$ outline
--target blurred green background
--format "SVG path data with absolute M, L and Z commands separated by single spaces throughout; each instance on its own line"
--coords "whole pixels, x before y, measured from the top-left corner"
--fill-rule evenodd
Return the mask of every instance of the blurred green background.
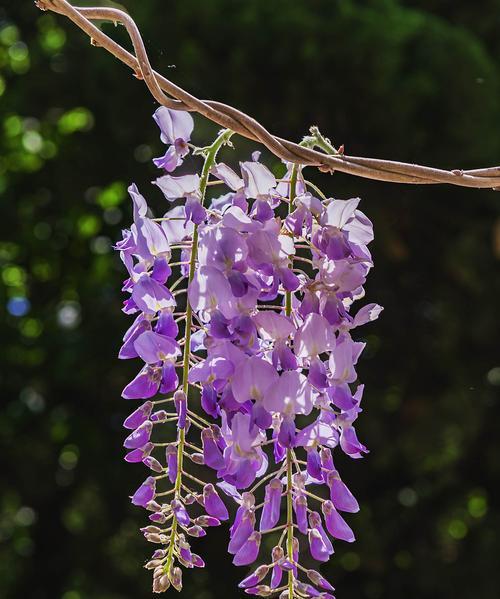
M 137 366 L 115 358 L 128 318 L 120 312 L 123 269 L 110 247 L 132 218 L 125 187 L 134 180 L 159 211 L 165 205 L 149 181 L 157 175 L 149 159 L 161 153 L 157 127 L 150 117 L 156 105 L 141 82 L 62 17 L 42 13 L 28 0 L 1 0 L 0 5 L 0 438 L 2 463 L 0 510 L 0 598 L 5 599 L 136 599 L 150 597 L 150 574 L 141 568 L 151 549 L 137 530 L 144 522 L 143 512 L 129 505 L 128 497 L 145 475 L 143 468 L 122 462 L 122 421 L 130 406 L 119 397 Z M 336 584 L 339 599 L 499 599 L 500 378 L 499 325 L 500 193 L 441 186 L 412 187 L 309 172 L 309 176 L 329 194 L 342 198 L 362 196 L 362 208 L 375 223 L 376 237 L 372 249 L 376 265 L 367 285 L 367 299 L 386 306 L 380 320 L 360 333 L 369 343 L 358 372 L 367 386 L 358 433 L 372 451 L 364 461 L 340 460 L 343 476 L 363 504 L 361 513 L 349 519 L 359 539 L 354 545 L 337 544 L 337 553 L 324 570 Z M 248 111 L 276 133 L 297 140 L 315 123 L 349 154 L 391 158 L 451 168 L 488 166 L 500 163 L 500 0 L 437 0 L 412 1 L 370 0 L 129 0 L 122 3 L 138 21 L 155 67 L 198 96 L 222 100 Z M 199 548 L 209 566 L 186 576 L 183 598 L 237 597 L 234 586 L 246 570 L 230 568 L 225 529 L 215 530 Z M 203 145 L 217 128 L 198 118 L 194 141 Z M 105 24 L 105 30 L 126 43 L 124 31 Z M 250 145 L 238 139 L 238 157 L 248 156 Z M 275 168 L 278 161 L 266 155 L 267 164 Z

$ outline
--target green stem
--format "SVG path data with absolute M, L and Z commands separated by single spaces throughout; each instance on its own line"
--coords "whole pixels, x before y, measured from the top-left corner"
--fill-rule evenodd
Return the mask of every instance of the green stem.
M 233 133 L 231 130 L 223 130 L 215 140 L 212 145 L 206 148 L 205 159 L 200 180 L 199 191 L 202 206 L 204 203 L 210 170 L 215 163 L 217 154 L 221 147 L 228 142 Z M 189 385 L 188 378 L 189 370 L 190 345 L 193 319 L 192 308 L 187 300 L 186 314 L 185 337 L 183 360 L 182 388 L 187 400 Z M 177 500 L 182 487 L 183 463 L 185 442 L 185 430 L 181 428 L 178 432 L 177 444 L 177 473 L 174 488 L 174 496 Z M 194 226 L 189 266 L 188 287 L 193 279 L 195 273 L 198 247 L 198 225 Z M 168 555 L 164 569 L 167 573 L 171 570 L 174 547 L 174 542 L 177 532 L 178 522 L 174 515 L 170 537 Z
M 293 485 L 292 470 L 293 466 L 292 451 L 289 447 L 286 457 L 287 483 L 286 493 L 287 497 L 287 557 L 293 563 L 293 506 L 292 493 Z M 290 180 L 290 188 L 288 210 L 289 214 L 294 210 L 294 202 L 296 195 L 296 186 L 298 175 L 298 165 L 293 164 Z M 285 312 L 286 316 L 290 317 L 292 313 L 292 293 L 287 291 L 285 297 Z M 294 577 L 293 571 L 289 569 L 288 576 L 288 599 L 293 599 Z M 293 268 L 293 259 L 291 265 Z
M 289 447 L 287 450 L 287 458 L 286 456 L 287 464 L 287 558 L 293 563 L 293 511 L 292 490 L 293 486 L 292 475 L 292 451 Z M 293 599 L 294 575 L 293 571 L 289 569 L 288 576 L 288 593 L 289 599 Z

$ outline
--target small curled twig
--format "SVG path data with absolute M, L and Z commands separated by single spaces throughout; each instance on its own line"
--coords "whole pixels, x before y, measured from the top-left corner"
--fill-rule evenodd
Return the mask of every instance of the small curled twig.
M 315 166 L 326 172 L 338 171 L 365 178 L 398 183 L 419 184 L 432 184 L 443 183 L 466 187 L 500 189 L 500 166 L 469 170 L 445 170 L 402 162 L 344 155 L 340 150 L 333 154 L 327 154 L 289 141 L 273 135 L 253 118 L 228 105 L 213 100 L 200 100 L 152 69 L 140 32 L 134 21 L 127 13 L 114 8 L 74 7 L 65 0 L 35 0 L 35 4 L 42 10 L 49 10 L 66 16 L 90 37 L 92 44 L 104 48 L 132 69 L 137 77 L 145 82 L 150 92 L 159 103 L 171 109 L 197 112 L 214 122 L 243 136 L 261 143 L 275 155 L 283 160 L 297 164 Z M 113 22 L 125 26 L 132 42 L 135 55 L 129 52 L 91 23 L 96 20 Z

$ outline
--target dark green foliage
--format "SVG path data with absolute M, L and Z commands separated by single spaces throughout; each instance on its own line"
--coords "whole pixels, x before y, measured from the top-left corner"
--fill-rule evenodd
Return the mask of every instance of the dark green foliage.
M 89 47 L 88 39 L 62 18 L 40 13 L 31 2 L 9 0 L 0 7 L 0 358 L 2 467 L 0 509 L 0 596 L 4 599 L 127 599 L 149 597 L 150 576 L 140 568 L 150 550 L 137 531 L 144 518 L 126 499 L 143 478 L 144 470 L 123 465 L 121 423 L 129 408 L 119 394 L 137 366 L 114 358 L 129 320 L 120 313 L 122 268 L 110 247 L 131 218 L 126 186 L 133 180 L 161 209 L 162 199 L 148 183 L 156 174 L 148 159 L 161 153 L 157 129 L 150 117 L 156 106 L 143 85 L 104 51 Z M 386 306 L 380 321 L 367 327 L 368 349 L 359 370 L 367 389 L 358 433 L 372 452 L 362 463 L 342 462 L 345 480 L 361 500 L 362 512 L 350 519 L 359 541 L 353 546 L 338 545 L 328 570 L 341 599 L 495 599 L 500 596 L 498 487 L 500 482 L 499 323 L 500 194 L 491 191 L 429 186 L 401 186 L 309 172 L 310 177 L 335 197 L 362 196 L 364 210 L 375 222 L 376 239 L 372 248 L 376 265 L 367 287 L 367 297 Z M 155 67 L 200 97 L 219 99 L 248 111 L 279 135 L 298 140 L 313 123 L 351 154 L 385 157 L 455 168 L 500 164 L 500 88 L 499 1 L 281 0 L 124 0 L 141 27 Z M 208 557 L 208 569 L 187 576 L 183 596 L 204 599 L 237 596 L 233 585 L 246 571 L 229 568 L 225 529 L 213 531 L 201 552 Z M 13 316 L 6 307 L 13 297 L 27 297 L 32 306 L 24 316 Z M 217 128 L 198 118 L 195 141 L 205 141 Z M 228 161 L 248 155 L 250 144 L 236 139 L 240 151 Z M 125 42 L 124 32 L 106 24 L 105 29 Z

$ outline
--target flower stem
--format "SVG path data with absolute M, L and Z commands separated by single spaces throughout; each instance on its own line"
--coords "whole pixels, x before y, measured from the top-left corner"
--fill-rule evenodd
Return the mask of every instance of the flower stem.
M 201 205 L 203 205 L 205 197 L 210 171 L 215 162 L 217 154 L 221 147 L 228 142 L 233 133 L 231 130 L 223 130 L 211 145 L 205 150 L 205 159 L 200 180 L 199 192 Z M 188 397 L 189 383 L 188 379 L 189 371 L 190 345 L 193 320 L 193 315 L 191 306 L 188 300 L 186 310 L 185 341 L 183 359 L 182 390 Z M 185 440 L 185 430 L 180 428 L 178 432 L 177 461 L 177 473 L 174 488 L 174 497 L 177 498 L 181 492 L 183 471 L 183 464 Z M 195 273 L 198 245 L 198 225 L 194 226 L 189 266 L 188 287 L 193 279 Z M 174 548 L 174 543 L 177 532 L 178 522 L 174 515 L 167 559 L 164 570 L 169 573 L 171 568 Z
M 292 449 L 288 447 L 286 456 L 287 484 L 286 492 L 287 498 L 287 557 L 293 563 L 293 510 L 292 491 L 293 487 L 292 470 L 293 465 L 292 454 Z M 290 188 L 288 210 L 289 214 L 294 210 L 294 201 L 296 194 L 296 186 L 298 174 L 298 165 L 294 164 L 292 168 L 290 180 Z M 286 316 L 290 317 L 292 313 L 292 293 L 287 291 L 285 297 L 285 312 Z M 293 570 L 289 570 L 288 575 L 288 599 L 293 599 L 294 585 L 294 575 Z M 293 269 L 293 257 L 290 265 Z
M 292 475 L 292 449 L 288 448 L 286 460 L 287 460 L 287 556 L 290 561 L 293 562 L 293 514 L 292 491 L 293 486 Z M 293 570 L 289 570 L 288 575 L 288 595 L 289 599 L 293 599 L 294 575 Z

